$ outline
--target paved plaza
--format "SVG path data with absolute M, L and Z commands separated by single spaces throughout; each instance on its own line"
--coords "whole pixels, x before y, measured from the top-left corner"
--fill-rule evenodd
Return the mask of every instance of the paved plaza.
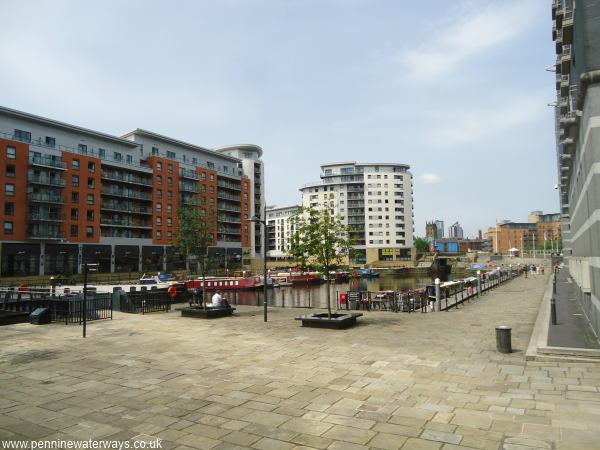
M 234 317 L 209 320 L 182 318 L 178 312 L 132 315 L 115 313 L 115 320 L 90 323 L 85 341 L 78 326 L 18 324 L 0 328 L 0 437 L 4 440 L 127 440 L 151 442 L 159 437 L 163 448 L 233 449 L 237 448 L 280 449 L 326 448 L 331 449 L 523 449 L 530 448 L 559 449 L 600 448 L 600 363 L 526 361 L 524 356 L 548 279 L 542 278 L 516 279 L 459 309 L 441 313 L 414 313 L 366 312 L 358 327 L 343 331 L 302 328 L 293 318 L 307 310 L 271 308 L 267 325 L 263 321 L 260 307 L 239 307 Z M 500 324 L 513 326 L 513 354 L 496 353 L 494 327 Z

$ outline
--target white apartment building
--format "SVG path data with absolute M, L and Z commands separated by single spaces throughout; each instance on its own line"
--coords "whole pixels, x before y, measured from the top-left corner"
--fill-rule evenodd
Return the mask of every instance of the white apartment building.
M 294 205 L 283 207 L 267 207 L 266 213 L 267 215 L 267 224 L 268 252 L 267 254 L 269 258 L 278 259 L 276 258 L 284 259 L 289 257 L 288 250 L 291 237 L 295 231 L 295 227 L 290 218 L 299 212 L 300 206 Z
M 413 243 L 413 192 L 412 175 L 409 171 L 410 166 L 396 163 L 369 163 L 342 162 L 321 165 L 321 181 L 307 184 L 300 189 L 303 198 L 302 206 L 306 208 L 328 208 L 332 214 L 340 215 L 344 223 L 351 226 L 352 230 L 350 237 L 354 243 L 350 258 L 350 264 L 361 264 L 379 261 L 393 261 L 410 260 Z

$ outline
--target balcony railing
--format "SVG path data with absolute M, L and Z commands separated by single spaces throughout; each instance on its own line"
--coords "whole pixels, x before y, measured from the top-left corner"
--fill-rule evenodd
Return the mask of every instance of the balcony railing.
M 66 186 L 66 181 L 63 179 L 44 176 L 38 175 L 30 175 L 28 178 L 29 183 L 34 184 L 41 184 L 47 186 L 56 187 L 61 188 Z
M 126 183 L 135 184 L 146 186 L 152 186 L 153 184 L 152 179 L 139 177 L 129 174 L 118 173 L 105 171 L 103 170 L 101 174 L 101 178 L 114 181 L 118 181 Z
M 153 225 L 149 222 L 138 222 L 126 219 L 109 219 L 101 218 L 100 226 L 108 226 L 125 227 L 136 228 L 151 229 Z
M 220 199 L 228 200 L 233 201 L 239 202 L 241 199 L 242 198 L 238 195 L 233 195 L 218 191 L 217 196 Z
M 187 170 L 183 168 L 181 168 L 180 171 L 180 177 L 196 180 L 200 179 L 199 178 L 198 174 L 197 174 L 192 170 Z
M 220 215 L 218 216 L 218 220 L 219 222 L 232 223 L 241 223 L 241 219 L 238 217 L 233 217 L 224 215 Z
M 223 203 L 218 203 L 218 210 L 227 211 L 237 212 L 241 212 L 241 209 L 242 208 L 231 205 Z
M 181 182 L 180 180 L 179 186 L 179 190 L 181 191 L 194 193 L 198 193 L 199 191 L 198 185 L 193 183 L 189 183 Z
M 48 229 L 30 228 L 28 231 L 28 239 L 35 240 L 65 240 L 65 233 L 59 230 Z
M 219 188 L 223 188 L 228 189 L 240 191 L 241 190 L 241 186 L 242 185 L 238 184 L 229 183 L 220 179 L 219 178 L 217 185 Z
M 52 158 L 48 156 L 30 156 L 29 161 L 31 165 L 36 165 L 53 168 L 64 170 L 66 170 L 67 166 L 66 163 L 59 158 Z
M 128 205 L 116 205 L 108 203 L 101 203 L 101 210 L 111 211 L 124 212 L 134 214 L 145 214 L 152 215 L 152 208 L 140 207 L 132 207 Z
M 64 198 L 58 195 L 52 195 L 48 193 L 28 193 L 28 200 L 31 202 L 47 203 L 54 204 L 65 204 L 66 202 Z
M 30 211 L 28 214 L 28 220 L 33 221 L 38 221 L 59 222 L 63 222 L 65 219 L 65 215 L 58 213 L 38 212 L 34 212 Z
M 125 190 L 113 189 L 106 187 L 102 187 L 101 193 L 105 195 L 122 197 L 135 199 L 142 200 L 152 201 L 153 199 L 150 193 L 135 191 Z

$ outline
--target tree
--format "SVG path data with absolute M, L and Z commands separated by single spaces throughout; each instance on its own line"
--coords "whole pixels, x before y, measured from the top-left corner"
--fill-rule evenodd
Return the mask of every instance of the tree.
M 204 305 L 206 279 L 206 275 L 210 264 L 209 247 L 214 244 L 216 231 L 216 219 L 214 209 L 206 204 L 206 200 L 204 196 L 200 194 L 193 200 L 183 203 L 178 211 L 178 225 L 175 246 L 179 251 L 185 255 L 187 261 L 195 259 L 203 281 L 202 286 L 202 304 Z
M 309 259 L 317 266 L 320 271 L 327 275 L 341 263 L 342 258 L 348 254 L 350 247 L 350 241 L 348 237 L 348 227 L 342 223 L 341 217 L 330 214 L 329 209 L 318 210 L 311 208 L 303 208 L 294 218 L 296 229 L 292 236 L 290 244 L 290 254 L 302 261 L 305 265 Z M 331 318 L 331 299 L 330 289 L 327 288 L 327 301 L 328 317 Z
M 425 239 L 418 237 L 414 239 L 414 245 L 416 248 L 418 253 L 419 252 L 424 253 L 429 251 L 430 247 L 430 246 L 429 242 Z

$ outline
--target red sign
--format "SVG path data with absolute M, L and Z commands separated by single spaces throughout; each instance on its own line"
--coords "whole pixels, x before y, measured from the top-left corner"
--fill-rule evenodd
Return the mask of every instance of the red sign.
M 347 302 L 347 294 L 340 294 L 339 297 L 339 303 L 342 304 L 346 304 Z

